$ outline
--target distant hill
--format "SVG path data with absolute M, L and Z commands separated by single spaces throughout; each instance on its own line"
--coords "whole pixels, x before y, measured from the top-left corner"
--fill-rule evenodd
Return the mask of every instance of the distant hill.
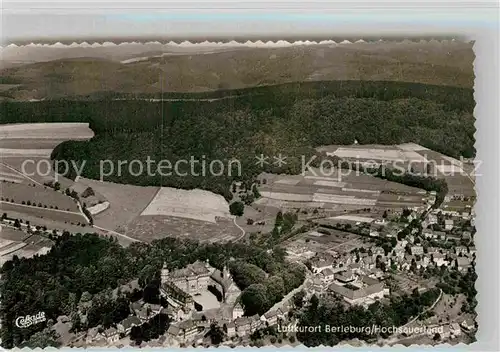
M 89 48 L 59 49 L 63 58 L 57 60 L 38 62 L 7 68 L 0 71 L 0 82 L 14 82 L 19 85 L 0 90 L 0 95 L 11 99 L 22 100 L 91 95 L 100 92 L 115 92 L 137 94 L 153 94 L 162 92 L 200 92 L 278 84 L 292 82 L 345 80 L 396 81 L 473 88 L 473 65 L 474 55 L 471 43 L 445 42 L 364 43 L 341 45 L 322 45 L 275 48 L 240 48 L 232 50 L 195 52 L 167 52 L 151 51 L 130 53 L 118 48 Z

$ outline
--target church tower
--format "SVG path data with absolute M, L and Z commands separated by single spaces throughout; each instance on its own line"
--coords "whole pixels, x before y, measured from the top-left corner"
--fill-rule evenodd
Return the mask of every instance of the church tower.
M 167 267 L 166 262 L 164 262 L 164 264 L 161 270 L 161 283 L 162 285 L 166 283 L 169 279 L 169 271 Z
M 223 273 L 223 280 L 226 280 L 231 278 L 230 272 L 227 267 L 228 266 L 224 265 L 222 275 Z

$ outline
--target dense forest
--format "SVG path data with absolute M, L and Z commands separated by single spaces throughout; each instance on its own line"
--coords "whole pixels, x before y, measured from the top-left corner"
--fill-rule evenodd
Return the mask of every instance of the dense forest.
M 228 264 L 236 283 L 243 291 L 246 314 L 263 313 L 290 291 L 302 284 L 306 275 L 302 267 L 285 263 L 284 258 L 284 251 L 277 249 L 271 252 L 252 246 L 241 244 L 204 244 L 171 238 L 164 238 L 151 244 L 137 243 L 123 249 L 114 239 L 103 238 L 95 234 L 75 235 L 65 234 L 55 240 L 55 244 L 47 255 L 20 259 L 16 257 L 1 268 L 2 279 L 1 284 L 2 299 L 0 309 L 2 324 L 1 334 L 3 347 L 8 348 L 18 346 L 34 334 L 44 329 L 46 324 L 39 324 L 22 329 L 15 326 L 14 322 L 17 316 L 31 314 L 41 311 L 45 312 L 47 319 L 55 322 L 58 316 L 63 315 L 72 316 L 79 302 L 91 300 L 93 306 L 87 318 L 87 328 L 100 324 L 118 323 L 124 316 L 118 313 L 127 307 L 126 302 L 105 300 L 100 293 L 117 287 L 137 278 L 143 286 L 158 282 L 162 265 L 165 261 L 170 269 L 180 268 L 198 260 L 209 260 L 210 264 L 219 269 Z
M 83 177 L 100 178 L 99 161 L 105 159 L 116 161 L 138 159 L 146 166 L 148 157 L 157 162 L 165 159 L 173 164 L 179 160 L 220 160 L 227 166 L 232 159 L 240 160 L 242 174 L 238 175 L 237 168 L 228 176 L 228 166 L 222 176 L 198 176 L 201 165 L 193 173 L 189 164 L 179 168 L 181 173 L 188 172 L 188 176 L 162 175 L 154 171 L 154 175 L 135 177 L 125 166 L 120 176 L 115 173 L 103 179 L 108 181 L 141 185 L 160 185 L 181 188 L 200 188 L 210 190 L 230 198 L 229 185 L 235 179 L 249 180 L 262 171 L 297 173 L 301 171 L 301 156 L 308 158 L 315 153 L 314 147 L 332 144 L 351 144 L 355 139 L 361 144 L 396 144 L 406 142 L 414 142 L 447 155 L 471 157 L 475 154 L 474 144 L 473 91 L 468 89 L 393 82 L 338 81 L 297 83 L 229 91 L 187 94 L 165 93 L 161 98 L 169 101 L 140 100 L 142 97 L 104 94 L 87 98 L 52 100 L 33 103 L 21 102 L 3 102 L 0 107 L 3 123 L 38 122 L 89 122 L 96 135 L 91 141 L 68 141 L 59 145 L 53 152 L 53 159 L 86 160 Z M 272 167 L 262 168 L 255 165 L 255 156 L 261 154 L 272 156 L 280 154 L 287 156 L 287 164 L 280 168 Z M 199 101 L 195 99 L 220 99 Z

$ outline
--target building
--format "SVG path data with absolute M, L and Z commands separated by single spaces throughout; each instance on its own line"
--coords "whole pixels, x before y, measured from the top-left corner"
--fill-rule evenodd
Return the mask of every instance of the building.
M 339 272 L 335 274 L 335 279 L 340 282 L 342 283 L 346 283 L 354 281 L 356 277 L 355 276 L 351 270 L 347 270 L 345 271 Z
M 192 295 L 205 292 L 209 284 L 211 273 L 208 262 L 204 263 L 200 261 L 196 261 L 195 263 L 190 264 L 184 268 L 171 271 L 171 272 L 167 269 L 166 264 L 162 267 L 161 276 L 162 282 L 166 282 L 169 281 L 186 293 Z
M 224 302 L 234 303 L 241 292 L 233 282 L 231 274 L 226 266 L 221 271 L 210 266 L 208 262 L 197 261 L 179 270 L 169 271 L 165 264 L 162 269 L 161 276 L 162 286 L 174 286 L 187 295 L 191 296 L 201 294 L 207 292 L 209 286 L 213 286 L 220 292 Z M 164 289 L 166 294 L 167 289 Z
M 471 268 L 471 261 L 469 258 L 465 257 L 458 257 L 455 262 L 456 266 L 459 271 L 466 271 L 470 266 Z
M 235 303 L 237 304 L 233 307 L 232 314 L 232 320 L 234 320 L 238 318 L 243 316 L 244 315 L 244 311 L 243 308 L 240 303 Z
M 198 328 L 193 320 L 186 320 L 181 322 L 170 325 L 167 333 L 168 337 L 183 343 L 185 342 L 192 341 L 198 333 Z
M 226 325 L 227 330 L 227 334 L 229 338 L 236 336 L 236 327 L 234 322 L 233 321 Z
M 462 331 L 458 323 L 454 322 L 450 324 L 450 330 L 452 337 L 458 337 L 462 335 Z
M 234 282 L 230 273 L 225 265 L 222 271 L 216 269 L 211 273 L 209 284 L 215 286 L 222 295 L 223 299 L 223 302 L 233 304 L 231 303 L 235 303 L 241 292 Z
M 467 331 L 471 331 L 471 330 L 475 329 L 475 322 L 470 318 L 465 318 L 460 325 L 463 328 Z
M 436 215 L 434 214 L 429 213 L 427 216 L 427 222 L 429 225 L 436 224 L 438 223 L 438 219 Z
M 377 299 L 381 298 L 388 293 L 384 288 L 384 284 L 378 280 L 367 276 L 362 276 L 354 283 L 349 283 L 344 285 L 340 285 L 336 283 L 333 283 L 327 288 L 332 292 L 341 296 L 347 302 L 353 305 L 363 305 Z
M 99 333 L 99 329 L 98 327 L 94 327 L 90 329 L 89 329 L 87 333 L 86 339 L 86 343 L 89 344 L 90 344 L 97 341 L 103 340 L 106 338 L 101 334 Z
M 129 334 L 131 330 L 134 326 L 138 326 L 142 325 L 142 322 L 138 317 L 134 316 L 130 316 L 120 322 L 117 326 L 119 334 L 120 333 Z
M 411 250 L 412 255 L 420 255 L 424 254 L 424 251 L 422 246 L 413 246 L 412 245 Z
M 334 272 L 330 269 L 328 268 L 321 271 L 320 275 L 322 275 L 324 280 L 325 280 L 329 281 L 334 279 Z
M 271 310 L 267 312 L 259 319 L 263 322 L 267 323 L 268 326 L 272 326 L 277 324 L 278 322 L 278 311 L 276 310 Z
M 106 329 L 103 334 L 106 339 L 106 340 L 109 344 L 117 342 L 119 339 L 119 334 L 116 328 L 111 327 L 107 329 Z
M 259 327 L 262 323 L 259 316 L 257 315 L 253 315 L 255 316 L 247 317 L 241 317 L 234 320 L 235 330 L 237 335 L 241 337 L 249 335 Z
M 318 273 L 325 269 L 330 268 L 328 269 L 333 269 L 334 259 L 335 258 L 331 258 L 325 259 L 326 258 L 322 258 L 311 261 L 311 265 L 313 270 L 313 272 Z
M 473 239 L 472 238 L 472 235 L 470 231 L 463 231 L 462 234 L 462 239 L 469 240 Z
M 432 260 L 435 264 L 438 267 L 443 265 L 448 266 L 449 262 L 446 259 L 445 255 L 441 253 L 437 252 L 437 253 L 432 254 Z
M 423 232 L 423 236 L 428 239 L 437 239 L 439 235 L 434 232 L 429 230 L 425 230 L 427 231 Z
M 445 222 L 445 230 L 452 230 L 454 225 L 454 223 L 452 219 L 446 219 Z

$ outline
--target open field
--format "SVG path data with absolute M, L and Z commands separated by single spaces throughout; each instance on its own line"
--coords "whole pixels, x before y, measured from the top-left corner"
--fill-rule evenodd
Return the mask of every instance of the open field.
M 334 256 L 350 252 L 353 248 L 365 247 L 363 238 L 357 235 L 337 230 L 328 229 L 329 234 L 320 233 L 316 231 L 312 231 L 295 236 L 284 243 L 284 247 L 292 256 L 301 257 L 303 256 L 310 257 L 317 253 L 327 253 Z
M 4 264 L 6 261 L 10 260 L 15 256 L 22 258 L 24 257 L 29 258 L 36 254 L 44 254 L 49 250 L 52 245 L 52 241 L 40 236 L 34 235 L 29 235 L 22 231 L 3 225 L 0 228 L 0 266 Z
M 47 187 L 35 185 L 22 184 L 3 182 L 1 184 L 1 197 L 6 201 L 14 200 L 14 203 L 18 204 L 33 205 L 37 206 L 41 204 L 43 208 L 51 209 L 51 208 L 68 211 L 78 212 L 78 208 L 75 200 L 59 192 Z
M 206 191 L 196 189 L 194 190 L 183 190 L 167 187 L 162 187 L 148 206 L 144 210 L 140 216 L 155 215 L 159 215 L 177 217 L 215 223 L 217 217 L 224 218 L 231 218 L 229 211 L 229 205 L 222 196 Z
M 378 163 L 389 163 L 398 162 L 400 167 L 404 167 L 406 171 L 410 171 L 409 163 L 411 162 L 416 172 L 427 172 L 423 169 L 427 162 L 430 166 L 430 176 L 446 179 L 448 186 L 449 195 L 464 195 L 469 197 L 475 195 L 474 186 L 474 178 L 471 174 L 473 166 L 466 164 L 459 160 L 429 149 L 414 143 L 407 143 L 393 146 L 369 145 L 363 145 L 341 146 L 335 145 L 316 148 L 320 151 L 326 152 L 329 155 L 334 155 L 343 159 L 354 162 L 371 160 Z
M 9 213 L 12 211 L 33 216 L 41 218 L 46 218 L 66 224 L 76 223 L 85 223 L 86 221 L 82 214 L 78 212 L 73 212 L 62 210 L 49 209 L 32 206 L 23 205 L 19 204 L 8 203 L 0 200 L 0 210 L 3 212 Z
M 259 176 L 261 184 L 258 189 L 262 197 L 255 202 L 259 205 L 281 208 L 309 210 L 321 208 L 333 214 L 337 212 L 376 207 L 392 208 L 415 207 L 425 205 L 426 192 L 420 189 L 372 177 L 368 175 L 352 173 L 348 175 L 341 174 L 338 170 L 328 175 L 321 174 L 319 170 L 314 169 L 303 176 L 296 176 L 265 174 Z M 287 182 L 289 178 L 293 179 L 293 183 Z
M 45 157 L 49 158 L 51 154 L 52 150 L 53 149 L 22 149 L 4 148 L 0 148 L 0 154 L 2 158 L 21 157 L 31 158 L 36 157 Z
M 92 138 L 94 134 L 90 128 L 88 123 L 31 123 L 29 124 L 16 124 L 0 125 L 0 140 L 16 139 L 19 140 L 31 139 L 38 140 L 79 140 Z
M 358 146 L 339 147 L 334 151 L 327 151 L 321 148 L 319 149 L 326 151 L 328 155 L 334 155 L 344 159 L 372 160 L 377 161 L 382 160 L 386 161 L 425 162 L 426 160 L 424 156 L 412 150 L 405 150 L 401 148 L 396 148 L 389 146 L 366 145 Z
M 1 211 L 7 213 L 9 218 L 18 219 L 23 219 L 23 221 L 29 221 L 31 226 L 36 226 L 45 227 L 49 230 L 69 231 L 69 232 L 74 233 L 97 232 L 88 225 L 84 227 L 80 225 L 80 226 L 55 219 L 56 220 L 46 217 L 41 218 L 35 214 L 31 214 L 27 212 L 18 212 L 25 209 L 12 209 L 7 211 Z M 83 217 L 78 221 L 82 223 Z
M 448 195 L 462 195 L 468 197 L 476 197 L 473 166 L 465 164 L 461 161 L 431 150 L 425 150 L 418 153 L 424 153 L 429 160 L 432 160 L 437 163 L 436 172 L 437 177 L 445 179 L 448 185 Z
M 86 140 L 95 136 L 88 123 L 34 123 L 26 124 L 22 123 L 20 124 L 10 124 L 0 125 L 0 161 L 3 163 L 0 166 L 0 179 L 4 178 L 8 181 L 17 182 L 17 179 L 24 179 L 23 183 L 33 183 L 33 180 L 41 184 L 53 179 L 54 175 L 50 158 L 53 149 L 62 142 L 69 140 Z M 22 174 L 29 175 L 23 178 Z M 16 175 L 15 179 L 11 175 Z
M 158 187 L 142 187 L 138 186 L 117 184 L 109 182 L 102 182 L 97 180 L 93 180 L 81 178 L 78 182 L 85 187 L 90 186 L 93 190 L 103 196 L 110 204 L 109 208 L 94 217 L 94 224 L 112 230 L 116 231 L 121 233 L 130 221 L 141 214 L 155 196 L 158 190 Z
M 172 237 L 187 238 L 204 242 L 222 242 L 236 240 L 242 236 L 241 230 L 235 226 L 232 219 L 219 218 L 215 223 L 199 220 L 189 219 L 177 217 L 152 215 L 143 215 L 135 218 L 132 222 L 127 224 L 125 234 L 128 236 L 149 242 L 155 239 L 159 239 L 167 237 Z

